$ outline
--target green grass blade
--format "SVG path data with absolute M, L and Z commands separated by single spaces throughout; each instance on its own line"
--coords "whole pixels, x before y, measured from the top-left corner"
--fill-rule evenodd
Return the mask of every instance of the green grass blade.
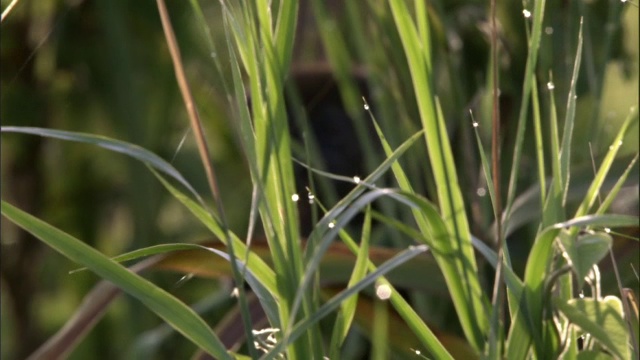
M 339 350 L 347 335 L 353 321 L 355 315 L 358 299 L 358 294 L 355 294 L 354 296 L 344 301 L 339 312 L 332 332 L 332 336 L 329 348 L 330 358 L 339 359 Z M 366 210 L 359 250 L 353 271 L 347 287 L 352 287 L 365 277 L 367 270 L 367 264 L 369 253 L 369 243 L 371 227 L 371 209 L 369 205 Z
M 583 201 L 576 212 L 575 217 L 578 217 L 586 215 L 593 205 L 598 197 L 600 190 L 611 167 L 619 149 L 627 132 L 631 127 L 631 125 L 638 122 L 638 111 L 637 107 L 633 107 L 630 111 L 626 119 L 609 149 L 599 168 L 595 178 L 592 183 Z
M 604 214 L 609 208 L 615 199 L 625 182 L 632 170 L 639 157 L 639 154 L 636 155 L 629 164 L 622 175 L 619 177 L 614 186 L 610 191 L 596 212 L 597 216 L 598 215 Z
M 482 292 L 477 275 L 477 270 L 464 203 L 459 185 L 447 132 L 443 122 L 444 117 L 432 91 L 431 65 L 429 44 L 422 41 L 405 3 L 401 1 L 389 1 L 395 23 L 399 32 L 411 74 L 425 136 L 430 162 L 438 191 L 438 197 L 441 215 L 452 237 L 442 241 L 450 242 L 456 253 L 454 258 L 441 259 L 441 264 L 449 285 L 453 301 L 466 336 L 474 348 L 478 351 L 484 347 L 484 336 L 488 328 L 488 319 L 486 315 L 486 298 Z M 421 17 L 425 22 L 427 17 Z M 451 269 L 446 271 L 445 266 Z M 422 30 L 422 36 L 426 31 Z
M 220 341 L 204 321 L 191 309 L 164 290 L 106 257 L 96 250 L 77 239 L 26 213 L 6 202 L 2 201 L 1 209 L 4 216 L 71 260 L 86 266 L 103 278 L 112 282 L 123 290 L 139 300 L 160 317 L 191 341 L 214 357 L 221 359 L 232 359 Z
M 562 193 L 563 185 L 561 171 L 562 168 L 560 159 L 561 155 L 559 129 L 555 102 L 553 77 L 550 73 L 550 80 L 547 86 L 549 91 L 550 109 L 550 130 L 552 181 L 550 186 L 549 193 L 546 197 L 546 201 L 543 207 L 541 229 L 553 224 L 566 218 L 562 204 Z
M 248 267 L 258 281 L 252 284 L 253 289 L 257 294 L 273 326 L 279 326 L 278 313 L 279 309 L 278 304 L 274 298 L 280 295 L 276 282 L 275 272 L 257 255 L 250 251 L 247 247 L 234 233 L 230 233 L 231 240 L 233 243 L 236 257 L 246 263 Z M 170 184 L 163 178 L 156 173 L 156 175 L 160 181 L 171 194 L 179 201 L 204 225 L 221 241 L 224 243 L 226 236 L 225 232 L 218 219 L 214 218 L 212 214 L 182 193 Z
M 143 162 L 164 173 L 176 180 L 192 193 L 197 199 L 201 201 L 200 197 L 193 187 L 189 183 L 172 165 L 155 154 L 137 145 L 103 136 L 83 133 L 41 128 L 29 127 L 4 126 L 0 128 L 0 132 L 8 132 L 28 134 L 57 139 L 77 142 L 95 145 L 115 152 L 121 153 Z
M 536 0 L 534 3 L 533 20 L 533 24 L 530 37 L 522 91 L 522 95 L 518 118 L 514 151 L 506 203 L 505 204 L 505 211 L 506 215 L 504 228 L 508 228 L 508 223 L 512 205 L 516 195 L 516 185 L 518 178 L 526 125 L 526 120 L 532 86 L 538 58 L 538 53 L 542 31 L 545 7 L 545 0 Z
M 560 174 L 563 188 L 563 206 L 566 202 L 566 198 L 568 193 L 570 180 L 570 168 L 571 144 L 575 119 L 576 105 L 577 96 L 576 93 L 576 89 L 582 56 L 583 37 L 582 32 L 582 28 L 583 20 L 581 19 L 580 24 L 580 28 L 578 36 L 578 42 L 575 59 L 570 88 L 568 96 L 561 151 L 560 158 L 561 173 Z
M 534 76 L 534 80 L 532 84 L 532 97 L 533 119 L 536 148 L 536 155 L 538 167 L 538 181 L 540 188 L 541 205 L 540 209 L 544 208 L 545 200 L 547 194 L 546 175 L 544 153 L 544 141 L 542 133 L 542 129 L 540 109 L 540 101 L 538 91 L 537 79 Z

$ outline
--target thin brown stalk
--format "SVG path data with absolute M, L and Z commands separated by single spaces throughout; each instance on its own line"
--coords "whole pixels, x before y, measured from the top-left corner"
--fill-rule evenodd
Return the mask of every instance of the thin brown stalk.
M 216 179 L 202 125 L 196 106 L 185 75 L 184 68 L 179 49 L 164 0 L 157 0 L 157 4 L 165 36 L 172 59 L 177 81 L 189 116 L 190 124 L 195 136 L 200 157 L 207 176 L 209 186 L 215 201 L 220 220 L 225 230 L 226 236 L 226 241 L 231 259 L 235 259 L 233 245 L 227 224 L 222 201 Z M 249 345 L 249 351 L 252 358 L 257 358 L 258 354 L 253 344 L 252 323 L 244 287 L 244 279 L 238 267 L 236 261 L 231 261 L 231 267 L 239 294 L 238 297 L 246 338 Z
M 157 2 L 163 28 L 173 63 L 176 77 L 189 118 L 191 127 L 194 133 L 200 157 L 207 176 L 209 187 L 217 203 L 220 203 L 219 191 L 210 158 L 207 144 L 202 127 L 202 124 L 192 94 L 187 81 L 179 49 L 164 0 L 157 0 Z

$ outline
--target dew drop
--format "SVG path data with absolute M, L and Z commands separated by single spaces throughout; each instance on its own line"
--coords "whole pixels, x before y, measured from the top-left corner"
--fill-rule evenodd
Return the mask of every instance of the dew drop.
M 314 204 L 315 196 L 311 193 L 309 193 L 308 196 L 308 200 L 309 204 Z
M 474 121 L 473 123 L 473 127 L 476 128 L 479 126 L 479 123 Z
M 611 229 L 606 227 L 605 226 L 604 231 L 607 233 L 611 233 Z
M 555 87 L 554 83 L 553 82 L 549 82 L 547 83 L 547 87 L 549 90 L 553 90 Z
M 486 189 L 481 187 L 477 189 L 477 195 L 481 197 L 487 196 L 486 195 Z
M 550 35 L 552 35 L 554 31 L 554 30 L 551 26 L 547 26 L 545 29 L 545 34 Z
M 365 110 L 369 110 L 369 105 L 368 104 L 364 104 L 364 108 Z
M 299 199 L 299 195 L 297 194 L 293 194 L 291 197 L 291 198 L 293 202 L 297 202 Z
M 237 287 L 234 287 L 230 295 L 231 295 L 231 297 L 237 298 L 239 295 L 239 291 Z
M 379 299 L 383 300 L 387 300 L 390 298 L 392 291 L 389 285 L 385 284 L 380 284 L 376 289 L 376 295 Z
M 524 8 L 523 13 L 524 17 L 526 18 L 530 18 L 531 16 L 531 12 L 529 10 L 525 9 Z
M 356 184 L 358 184 L 362 181 L 361 180 L 359 176 L 355 176 L 354 175 L 353 180 Z
M 328 226 L 331 230 L 332 229 L 335 227 L 335 222 L 333 221 L 329 223 Z

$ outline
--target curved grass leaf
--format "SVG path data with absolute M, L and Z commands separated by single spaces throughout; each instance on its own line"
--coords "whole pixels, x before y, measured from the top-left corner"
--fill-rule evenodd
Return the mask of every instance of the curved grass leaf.
M 191 309 L 167 292 L 108 258 L 96 250 L 77 239 L 26 213 L 2 200 L 1 209 L 4 216 L 71 260 L 87 267 L 103 278 L 112 282 L 123 290 L 139 300 L 151 310 L 191 341 L 218 359 L 232 359 L 220 341 L 206 323 Z
M 127 155 L 142 162 L 151 166 L 159 171 L 168 175 L 172 178 L 176 180 L 192 193 L 202 203 L 201 197 L 188 182 L 172 165 L 155 154 L 137 145 L 103 136 L 83 133 L 34 127 L 4 126 L 0 128 L 0 132 L 4 132 L 21 133 L 63 140 L 83 143 L 95 145 L 109 150 Z
M 354 317 L 358 300 L 357 292 L 354 296 L 344 301 L 339 312 L 333 329 L 329 348 L 330 358 L 339 358 L 339 350 L 349 331 Z M 367 270 L 367 263 L 369 251 L 369 245 L 371 226 L 371 208 L 369 205 L 366 209 L 359 251 L 357 255 L 357 259 L 349 280 L 348 287 L 352 287 L 365 277 Z
M 267 265 L 259 256 L 250 251 L 246 245 L 233 233 L 229 231 L 229 235 L 233 243 L 235 256 L 246 264 L 248 269 L 252 272 L 258 281 L 254 283 L 250 283 L 257 294 L 273 326 L 277 327 L 279 323 L 278 316 L 278 304 L 274 297 L 278 297 L 279 293 L 275 278 L 275 274 L 272 268 Z M 224 242 L 226 235 L 220 223 L 213 215 L 200 205 L 196 203 L 173 186 L 160 175 L 154 172 L 154 173 L 167 190 L 179 201 L 219 239 Z

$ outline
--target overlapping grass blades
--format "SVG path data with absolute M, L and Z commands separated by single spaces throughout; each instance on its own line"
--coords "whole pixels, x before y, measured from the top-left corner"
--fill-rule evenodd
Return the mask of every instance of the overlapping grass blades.
M 192 342 L 213 356 L 220 359 L 233 359 L 208 325 L 192 310 L 173 296 L 152 283 L 133 273 L 79 240 L 67 234 L 7 203 L 2 200 L 2 214 L 9 219 L 60 253 L 72 260 L 87 267 L 103 278 L 112 282 L 131 295 L 139 300 Z
M 480 287 L 476 262 L 471 243 L 471 237 L 464 204 L 458 182 L 447 132 L 443 122 L 443 115 L 438 107 L 432 85 L 431 59 L 426 11 L 423 5 L 416 5 L 418 30 L 403 1 L 389 1 L 394 19 L 403 44 L 411 74 L 432 168 L 438 192 L 438 202 L 442 218 L 447 228 L 443 238 L 435 237 L 437 243 L 432 244 L 434 251 L 448 284 L 454 305 L 466 336 L 472 346 L 479 351 L 483 348 L 484 340 L 488 328 L 487 309 L 487 300 Z M 417 214 L 417 221 L 422 231 L 429 231 L 429 227 L 425 222 L 424 215 Z

